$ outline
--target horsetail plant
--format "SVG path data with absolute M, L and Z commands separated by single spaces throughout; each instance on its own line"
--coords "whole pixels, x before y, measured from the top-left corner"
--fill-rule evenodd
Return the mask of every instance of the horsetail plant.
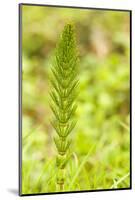
M 74 114 L 77 107 L 76 102 L 77 90 L 78 82 L 77 78 L 78 68 L 78 55 L 75 38 L 74 27 L 73 25 L 68 23 L 65 26 L 61 36 L 58 44 L 56 48 L 54 60 L 54 65 L 51 69 L 52 73 L 51 80 L 52 89 L 50 93 L 51 101 L 50 105 L 52 110 L 54 114 L 54 118 L 52 122 L 51 122 L 56 132 L 56 137 L 54 137 L 54 141 L 58 152 L 56 159 L 57 172 L 56 177 L 56 182 L 58 190 L 62 191 L 64 190 L 66 171 L 66 166 L 68 162 L 68 154 L 70 147 L 71 140 L 69 136 L 76 124 Z

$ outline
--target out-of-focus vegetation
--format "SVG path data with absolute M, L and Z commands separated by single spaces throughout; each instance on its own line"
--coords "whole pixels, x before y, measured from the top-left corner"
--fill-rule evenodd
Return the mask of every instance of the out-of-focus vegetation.
M 72 143 L 71 150 L 72 154 L 68 168 L 66 191 L 120 188 L 125 188 L 130 186 L 129 181 L 129 171 L 130 165 L 129 158 L 130 154 L 129 105 L 130 101 L 129 96 L 130 91 L 129 89 L 130 85 L 129 80 L 130 74 L 129 51 L 129 12 L 89 10 L 85 10 L 66 8 L 58 8 L 34 6 L 22 6 L 22 71 L 23 75 L 22 104 L 23 117 L 22 126 L 23 147 L 22 152 L 22 194 L 56 192 L 55 175 L 56 168 L 55 163 L 56 149 L 53 141 L 54 131 L 50 123 L 52 115 L 48 98 L 50 89 L 48 77 L 56 44 L 60 34 L 66 22 L 71 21 L 75 22 L 78 47 L 80 56 L 80 67 L 79 77 L 80 83 L 78 101 L 78 108 L 76 114 L 78 122 L 72 136 Z

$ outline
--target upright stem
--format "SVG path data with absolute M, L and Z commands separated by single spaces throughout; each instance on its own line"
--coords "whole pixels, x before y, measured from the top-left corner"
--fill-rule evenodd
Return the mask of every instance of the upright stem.
M 52 69 L 52 77 L 51 81 L 53 88 L 50 94 L 52 99 L 51 106 L 53 112 L 55 117 L 52 123 L 53 126 L 56 131 L 57 135 L 54 139 L 58 153 L 57 158 L 56 156 L 57 174 L 57 182 L 56 180 L 58 191 L 63 191 L 65 186 L 65 182 L 66 178 L 64 177 L 68 174 L 65 175 L 66 171 L 66 166 L 68 158 L 67 157 L 70 143 L 69 136 L 75 125 L 75 121 L 73 119 L 74 113 L 76 109 L 75 96 L 76 98 L 76 89 L 78 84 L 78 80 L 76 79 L 77 73 L 77 65 L 78 57 L 76 47 L 74 32 L 74 28 L 72 24 L 67 24 L 64 28 L 64 29 L 59 42 L 56 49 L 55 62 L 54 66 Z
M 65 174 L 65 169 L 58 169 L 59 171 L 59 173 L 57 173 L 57 184 L 58 188 L 57 186 L 58 190 L 59 191 L 63 191 L 64 189 L 64 185 L 65 179 L 64 181 L 65 176 L 64 178 Z

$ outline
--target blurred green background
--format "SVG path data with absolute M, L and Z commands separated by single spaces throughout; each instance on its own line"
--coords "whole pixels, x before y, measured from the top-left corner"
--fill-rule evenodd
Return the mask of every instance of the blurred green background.
M 72 134 L 72 144 L 71 148 L 72 155 L 67 169 L 65 191 L 85 190 L 89 190 L 117 188 L 125 188 L 130 186 L 129 172 L 130 170 L 130 132 L 129 128 L 130 96 L 130 42 L 129 33 L 130 29 L 129 16 L 129 12 L 81 9 L 45 7 L 37 6 L 22 6 L 22 7 L 22 74 L 23 78 L 22 87 L 22 109 L 23 113 L 22 128 L 22 139 L 23 145 L 22 154 L 22 193 L 44 193 L 57 191 L 55 181 L 56 170 L 55 163 L 55 157 L 57 153 L 53 140 L 54 131 L 50 124 L 50 120 L 52 116 L 51 110 L 49 107 L 49 95 L 50 87 L 48 77 L 56 44 L 66 22 L 73 21 L 76 27 L 76 32 L 78 48 L 80 57 L 79 73 L 80 87 L 79 85 L 78 108 L 76 114 L 78 122 Z

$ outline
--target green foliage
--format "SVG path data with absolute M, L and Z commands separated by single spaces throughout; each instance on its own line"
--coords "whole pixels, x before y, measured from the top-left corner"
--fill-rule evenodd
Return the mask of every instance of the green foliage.
M 22 184 L 23 188 L 22 192 L 26 194 L 35 193 L 45 193 L 57 191 L 56 184 L 56 178 L 58 166 L 62 164 L 68 174 L 65 173 L 62 175 L 67 177 L 64 185 L 64 191 L 92 190 L 116 188 L 125 188 L 130 186 L 130 178 L 129 174 L 130 170 L 130 133 L 130 123 L 129 110 L 130 102 L 129 95 L 130 89 L 129 80 L 130 76 L 129 65 L 129 47 L 129 12 L 91 10 L 87 9 L 83 10 L 77 9 L 45 7 L 35 6 L 23 6 L 22 24 L 23 38 L 23 47 L 22 62 L 23 80 L 22 85 L 23 89 L 22 100 L 23 105 L 22 109 L 23 115 L 22 131 L 23 139 L 23 150 L 22 163 L 23 177 Z M 48 94 L 50 91 L 48 75 L 52 66 L 51 60 L 57 40 L 67 20 L 74 21 L 77 33 L 79 54 L 79 71 L 78 75 L 79 83 L 77 102 L 78 107 L 75 113 L 75 119 L 77 119 L 77 123 L 75 127 L 75 134 L 69 134 L 67 138 L 72 139 L 70 149 L 72 155 L 63 162 L 62 156 L 58 154 L 58 160 L 55 159 L 56 154 L 55 144 L 52 139 L 55 133 L 55 129 L 51 126 L 50 121 L 53 117 L 48 101 Z
M 55 59 L 54 66 L 52 69 L 52 74 L 51 81 L 53 88 L 50 94 L 52 100 L 51 107 L 52 110 L 54 114 L 55 118 L 52 123 L 53 126 L 56 131 L 57 135 L 54 139 L 57 149 L 59 154 L 57 158 L 58 173 L 57 180 L 57 184 L 59 184 L 61 189 L 63 190 L 65 180 L 64 179 L 63 175 L 67 158 L 67 152 L 69 148 L 70 143 L 70 139 L 68 137 L 74 127 L 76 122 L 73 119 L 74 114 L 77 106 L 75 102 L 77 85 L 78 85 L 77 74 L 78 55 L 77 52 L 75 39 L 74 32 L 74 28 L 72 24 L 67 24 L 64 28 L 61 38 L 57 46 L 55 54 Z

